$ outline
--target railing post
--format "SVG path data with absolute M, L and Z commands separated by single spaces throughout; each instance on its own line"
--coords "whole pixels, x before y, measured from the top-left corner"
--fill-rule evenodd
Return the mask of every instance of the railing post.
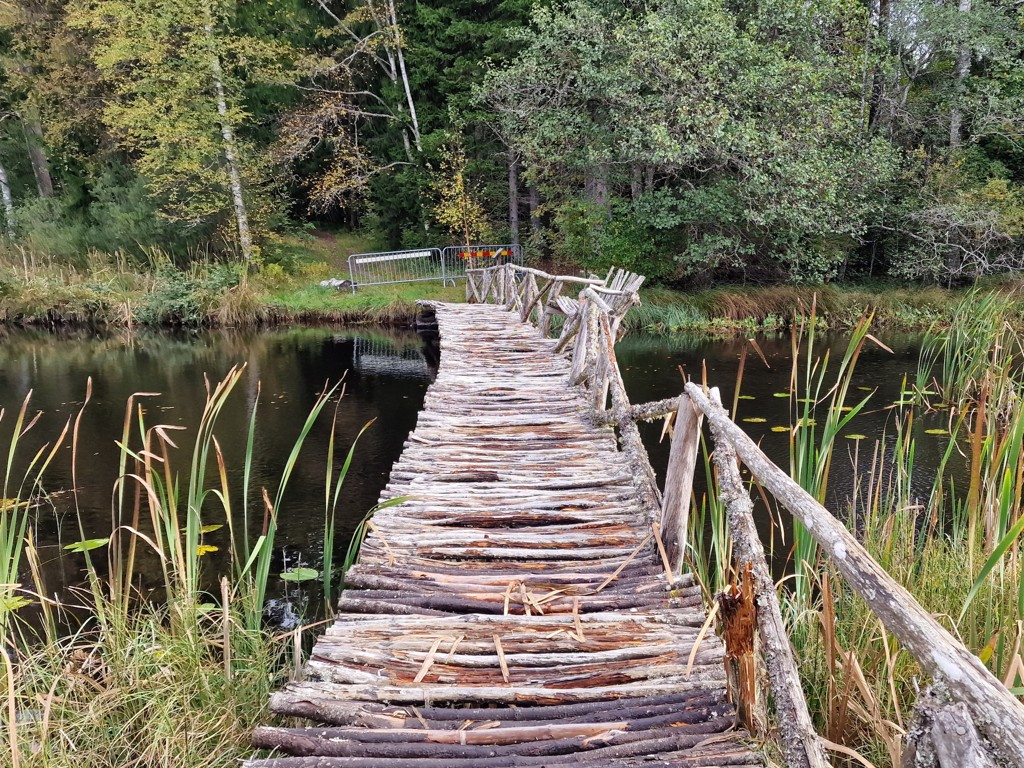
M 829 768 L 830 763 L 814 728 L 802 690 L 798 670 L 781 611 L 775 586 L 753 518 L 753 506 L 750 496 L 743 488 L 736 453 L 728 437 L 721 433 L 716 422 L 708 417 L 715 441 L 714 461 L 717 468 L 720 494 L 726 506 L 729 527 L 733 542 L 734 559 L 742 572 L 749 563 L 753 574 L 758 626 L 761 633 L 769 678 L 775 699 L 783 751 L 787 768 Z M 711 390 L 711 402 L 721 407 L 719 394 L 717 388 Z
M 674 572 L 681 570 L 685 552 L 685 544 L 688 539 L 688 520 L 692 495 L 692 486 L 699 446 L 703 415 L 696 409 L 688 395 L 684 393 L 679 398 L 664 489 L 660 526 L 667 555 Z

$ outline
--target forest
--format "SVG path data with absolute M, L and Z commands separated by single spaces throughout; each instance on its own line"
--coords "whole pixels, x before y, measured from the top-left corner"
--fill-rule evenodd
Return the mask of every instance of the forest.
M 812 283 L 880 277 L 952 285 L 1024 267 L 1024 9 L 1018 0 L 523 0 L 0 0 L 0 249 L 13 261 L 41 258 L 78 267 L 106 257 L 145 266 L 157 252 L 178 265 L 200 258 L 291 268 L 296 257 L 288 243 L 313 230 L 369 232 L 382 249 L 460 242 L 522 242 L 531 258 L 598 270 L 616 263 L 669 285 L 698 288 L 715 282 Z

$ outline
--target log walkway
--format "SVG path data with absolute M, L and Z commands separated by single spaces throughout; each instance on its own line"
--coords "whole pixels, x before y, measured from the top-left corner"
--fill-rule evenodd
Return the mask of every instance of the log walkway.
M 407 502 L 378 512 L 339 603 L 339 618 L 316 643 L 301 682 L 292 682 L 272 698 L 273 711 L 316 721 L 310 728 L 257 728 L 253 744 L 291 755 L 247 762 L 249 768 L 432 768 L 575 765 L 751 766 L 762 765 L 726 696 L 723 644 L 713 632 L 701 632 L 706 618 L 699 589 L 688 574 L 672 574 L 654 519 L 637 490 L 636 470 L 617 443 L 614 427 L 597 425 L 590 394 L 570 384 L 571 362 L 555 350 L 560 345 L 501 305 L 436 305 L 442 352 L 440 372 L 382 498 L 408 497 Z
M 339 618 L 314 647 L 303 678 L 272 696 L 273 711 L 314 721 L 315 726 L 258 728 L 253 744 L 286 755 L 249 761 L 249 768 L 514 768 L 522 766 L 756 766 L 764 763 L 739 719 L 762 738 L 776 741 L 786 768 L 829 768 L 827 749 L 847 751 L 816 734 L 802 690 L 800 675 L 740 467 L 807 529 L 834 568 L 934 683 L 907 738 L 904 766 L 950 768 L 1024 766 L 1024 703 L 877 563 L 848 529 L 764 455 L 722 407 L 717 391 L 688 382 L 679 398 L 633 406 L 628 399 L 614 353 L 620 321 L 637 299 L 642 276 L 615 270 L 605 280 L 550 275 L 530 268 L 509 265 L 467 271 L 467 305 L 435 305 L 442 350 L 440 371 L 382 498 L 408 500 L 378 512 L 339 602 Z M 694 469 L 704 419 L 713 438 L 717 496 L 725 507 L 733 568 L 741 582 L 716 598 L 728 652 L 705 616 L 700 591 L 683 568 Z M 656 483 L 635 422 L 665 417 L 675 422 L 664 492 Z

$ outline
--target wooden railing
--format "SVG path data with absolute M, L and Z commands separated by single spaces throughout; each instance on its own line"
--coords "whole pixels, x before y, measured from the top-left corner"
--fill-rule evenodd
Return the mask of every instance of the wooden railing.
M 564 317 L 555 349 L 572 357 L 571 381 L 588 389 L 597 421 L 618 427 L 620 444 L 634 474 L 634 482 L 672 573 L 680 571 L 687 542 L 692 486 L 703 420 L 707 418 L 713 439 L 720 497 L 727 511 L 735 571 L 753 581 L 751 590 L 762 658 L 766 668 L 786 765 L 790 768 L 826 768 L 831 764 L 810 717 L 774 581 L 754 521 L 752 500 L 740 477 L 741 462 L 757 482 L 805 527 L 850 586 L 927 673 L 942 684 L 953 704 L 937 713 L 928 733 L 916 736 L 946 758 L 938 760 L 941 768 L 980 768 L 994 764 L 980 746 L 979 730 L 1006 764 L 1024 766 L 1024 706 L 959 640 L 954 637 L 875 561 L 848 529 L 762 452 L 722 407 L 717 391 L 688 383 L 679 398 L 631 406 L 617 364 L 614 346 L 625 311 L 640 302 L 637 293 L 644 277 L 614 269 L 605 280 L 551 275 L 538 270 L 508 265 L 468 272 L 467 301 L 500 303 L 551 336 L 554 317 Z M 670 415 L 675 420 L 664 493 L 660 492 L 636 423 Z
M 649 462 L 621 376 L 614 349 L 622 320 L 629 308 L 639 304 L 638 291 L 646 278 L 622 269 L 612 269 L 605 279 L 553 275 L 527 267 L 505 265 L 467 272 L 467 301 L 474 303 L 496 303 L 518 313 L 522 321 L 534 323 L 545 337 L 552 336 L 555 317 L 562 317 L 554 350 L 572 357 L 570 382 L 588 389 L 596 418 L 603 423 L 614 423 L 618 427 L 620 444 L 629 464 L 639 499 L 668 549 L 669 539 L 658 522 L 662 501 L 655 474 Z M 673 538 L 671 548 L 682 550 L 678 538 Z M 679 571 L 680 558 L 674 565 L 674 572 Z
M 777 703 L 787 700 L 786 690 L 799 678 L 778 606 L 777 594 L 753 520 L 753 504 L 739 477 L 739 463 L 743 463 L 756 481 L 805 527 L 846 581 L 925 672 L 942 685 L 951 701 L 922 740 L 932 742 L 932 751 L 948 755 L 938 765 L 972 767 L 994 764 L 979 752 L 976 728 L 993 744 L 1005 764 L 1024 766 L 1024 705 L 960 642 L 876 562 L 848 528 L 772 462 L 731 418 L 722 406 L 716 390 L 708 392 L 691 382 L 686 384 L 679 408 L 695 408 L 709 420 L 721 496 L 726 505 L 735 563 L 743 570 L 749 564 L 753 574 L 758 626 L 764 642 L 766 663 Z M 779 708 L 788 765 L 827 765 L 798 690 L 793 691 L 794 710 Z M 969 717 L 960 718 L 963 704 Z

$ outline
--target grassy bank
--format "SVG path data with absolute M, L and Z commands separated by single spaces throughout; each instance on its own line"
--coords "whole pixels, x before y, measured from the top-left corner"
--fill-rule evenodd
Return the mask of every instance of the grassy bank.
M 817 356 L 814 336 L 823 329 L 816 317 L 806 318 L 794 331 L 794 357 L 791 392 L 790 475 L 823 504 L 831 462 L 853 458 L 856 486 L 846 508 L 832 510 L 858 537 L 875 559 L 1018 696 L 1024 696 L 1024 547 L 1024 410 L 1019 407 L 1024 385 L 1024 336 L 1019 329 L 1019 303 L 1009 296 L 973 291 L 950 309 L 950 325 L 927 332 L 916 377 L 906 382 L 902 399 L 892 407 L 889 433 L 876 440 L 836 441 L 842 427 L 856 429 L 858 410 L 873 407 L 870 395 L 849 386 L 862 346 L 871 341 L 866 320 L 855 328 L 846 356 L 830 360 Z M 780 584 L 780 595 L 812 713 L 821 734 L 880 767 L 899 765 L 917 696 L 931 681 L 822 555 L 807 531 L 797 524 L 790 534 L 773 525 L 774 551 L 788 554 L 791 577 Z M 691 533 L 692 561 L 705 585 L 727 583 L 728 539 L 722 508 L 714 495 L 700 503 Z M 948 413 L 947 428 L 929 431 L 929 441 L 938 441 L 941 460 L 931 476 L 923 476 L 914 424 L 925 413 Z M 950 460 L 962 456 L 968 460 L 968 482 L 953 484 Z M 788 512 L 772 509 L 777 520 L 789 519 Z
M 659 333 L 690 332 L 731 333 L 789 328 L 794 316 L 806 314 L 815 304 L 820 328 L 852 329 L 866 311 L 873 311 L 875 327 L 925 329 L 934 323 L 948 324 L 967 289 L 953 290 L 932 286 L 912 286 L 888 283 L 875 284 L 827 285 L 726 286 L 691 293 L 655 286 L 641 292 L 642 306 L 631 310 L 625 321 L 629 329 Z M 1024 284 L 1016 280 L 1007 279 L 982 285 L 983 291 L 1018 296 L 1024 293 Z M 1019 324 L 1024 315 L 1017 312 L 1013 320 Z
M 203 326 L 239 326 L 281 323 L 321 323 L 411 325 L 416 315 L 416 299 L 463 301 L 464 287 L 425 282 L 367 287 L 356 292 L 319 287 L 323 279 L 348 277 L 347 255 L 381 246 L 357 235 L 320 233 L 284 242 L 274 260 L 251 272 L 231 263 L 196 261 L 183 268 L 156 252 L 143 264 L 94 253 L 77 266 L 13 252 L 0 253 L 0 322 L 15 325 Z M 822 326 L 851 329 L 866 310 L 874 310 L 876 325 L 923 329 L 935 322 L 947 324 L 964 291 L 886 283 L 865 285 L 777 286 L 730 285 L 694 292 L 656 286 L 641 291 L 642 306 L 632 309 L 625 321 L 628 329 L 660 333 L 689 332 L 738 333 L 785 328 L 814 303 Z M 1019 295 L 1024 289 L 1020 280 L 1006 279 L 988 284 L 985 290 Z

